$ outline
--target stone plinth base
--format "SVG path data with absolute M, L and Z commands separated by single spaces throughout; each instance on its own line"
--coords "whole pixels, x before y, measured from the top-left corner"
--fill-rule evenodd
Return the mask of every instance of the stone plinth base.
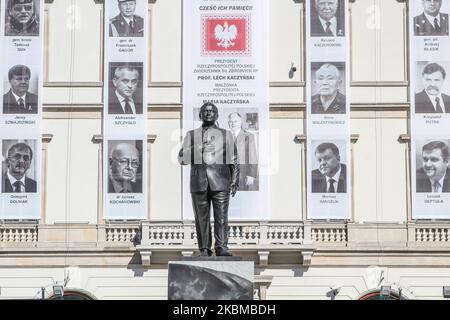
M 234 259 L 201 258 L 201 260 L 183 261 L 177 261 L 169 262 L 168 291 L 168 300 L 253 300 L 254 263 L 247 261 L 229 261 Z

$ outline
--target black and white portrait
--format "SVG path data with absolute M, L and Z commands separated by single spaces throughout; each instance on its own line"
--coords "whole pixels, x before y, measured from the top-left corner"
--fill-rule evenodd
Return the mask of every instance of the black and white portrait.
M 39 15 L 40 9 L 38 0 L 6 0 L 5 13 L 5 36 L 39 36 Z
M 311 69 L 312 90 L 311 103 L 311 114 L 346 114 L 346 101 L 345 90 L 346 86 L 345 75 L 345 62 L 311 62 Z
M 142 193 L 143 186 L 142 183 L 142 158 L 143 144 L 142 140 L 109 140 L 108 145 L 109 164 L 108 171 L 108 193 Z
M 313 152 L 311 161 L 313 169 L 311 173 L 312 193 L 347 193 L 347 176 L 346 153 L 346 141 L 323 141 L 313 140 L 311 145 Z
M 310 0 L 311 14 L 311 37 L 341 37 L 345 36 L 345 4 L 343 0 Z
M 33 67 L 19 64 L 10 67 L 4 80 L 3 110 L 3 114 L 38 114 L 38 72 L 39 68 L 34 66 Z
M 143 62 L 111 62 L 109 70 L 110 80 L 109 87 L 108 114 L 143 114 L 143 87 L 142 83 L 143 77 Z
M 112 6 L 111 7 L 111 18 L 109 22 L 109 37 L 143 37 L 144 33 L 144 21 L 143 16 L 138 13 L 142 12 L 142 11 L 139 5 L 142 1 L 134 0 L 110 0 Z
M 450 139 L 437 139 L 435 140 L 418 140 L 416 143 L 416 192 L 421 193 L 446 193 L 450 192 L 450 170 L 449 166 L 450 156 Z
M 418 61 L 416 69 L 415 112 L 418 113 L 450 113 L 450 87 L 450 83 L 447 78 L 447 73 L 450 66 L 450 62 L 446 61 L 445 62 L 439 61 L 438 62 Z
M 37 140 L 2 140 L 2 155 L 3 159 L 2 164 L 2 193 L 37 193 L 36 169 L 37 165 L 36 154 L 36 150 Z
M 448 11 L 447 2 L 443 2 L 443 0 L 415 0 L 421 4 L 417 13 L 413 20 L 414 34 L 416 36 L 447 36 L 449 32 Z
M 217 127 L 231 131 L 237 148 L 239 168 L 239 178 L 238 191 L 259 191 L 259 185 L 258 145 L 259 137 L 259 129 L 258 108 L 252 108 L 240 107 L 238 108 L 218 108 L 219 115 L 216 123 Z M 199 117 L 200 108 L 194 108 L 194 127 L 201 125 L 201 121 Z

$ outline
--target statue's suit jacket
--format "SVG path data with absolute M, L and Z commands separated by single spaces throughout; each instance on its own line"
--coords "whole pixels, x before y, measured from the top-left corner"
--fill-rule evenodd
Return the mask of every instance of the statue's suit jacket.
M 207 164 L 203 160 L 201 148 L 203 139 L 203 132 L 202 127 L 189 131 L 184 138 L 183 144 L 178 156 L 178 160 L 181 165 L 191 165 L 190 176 L 190 189 L 191 193 L 198 192 L 206 192 L 208 188 L 212 191 L 225 191 L 229 190 L 232 184 L 238 184 L 239 169 L 238 164 L 237 149 L 231 131 L 219 128 L 215 125 L 209 129 L 209 134 L 214 134 L 214 142 L 216 146 L 214 155 L 215 163 L 211 164 Z

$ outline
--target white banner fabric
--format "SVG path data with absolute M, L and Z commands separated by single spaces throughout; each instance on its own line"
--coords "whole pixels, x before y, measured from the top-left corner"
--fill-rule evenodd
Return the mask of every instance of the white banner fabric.
M 306 65 L 307 141 L 307 219 L 351 219 L 351 186 L 350 131 L 350 68 L 348 0 L 306 0 L 306 40 L 307 54 Z
M 0 140 L 2 156 L 2 181 L 0 219 L 41 219 L 41 183 L 42 105 L 43 71 L 44 0 L 1 0 L 0 39 L 2 49 L 0 53 L 2 64 L 1 68 L 3 76 L 3 93 L 0 97 L 2 106 L 0 118 Z
M 147 156 L 147 105 L 148 59 L 148 0 L 124 1 L 111 0 L 105 1 L 104 8 L 104 46 L 105 50 L 104 59 L 104 85 L 103 160 L 104 220 L 115 220 L 148 219 Z
M 269 215 L 268 173 L 269 169 L 269 124 L 268 81 L 268 5 L 266 0 L 240 0 L 228 1 L 190 0 L 183 2 L 183 128 L 184 132 L 200 127 L 199 110 L 204 103 L 211 102 L 217 106 L 219 114 L 217 126 L 234 133 L 240 163 L 239 186 L 235 197 L 230 199 L 229 210 L 229 219 L 267 219 Z M 190 169 L 187 165 L 183 171 L 183 219 L 194 219 L 190 191 Z

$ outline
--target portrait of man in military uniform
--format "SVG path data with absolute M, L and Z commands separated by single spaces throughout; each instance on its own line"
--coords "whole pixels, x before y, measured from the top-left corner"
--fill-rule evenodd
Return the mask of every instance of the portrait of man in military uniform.
M 109 37 L 143 37 L 144 29 L 144 19 L 141 17 L 135 14 L 136 6 L 136 0 L 117 0 L 120 13 L 114 17 L 110 20 L 109 29 Z
M 346 112 L 345 81 L 344 82 L 345 76 L 341 76 L 341 72 L 337 67 L 344 67 L 343 63 L 312 63 L 311 70 L 312 70 L 313 90 L 314 95 L 311 98 L 311 114 L 345 114 Z
M 5 29 L 5 36 L 39 36 L 39 11 L 36 4 L 36 0 L 8 0 L 6 6 Z

